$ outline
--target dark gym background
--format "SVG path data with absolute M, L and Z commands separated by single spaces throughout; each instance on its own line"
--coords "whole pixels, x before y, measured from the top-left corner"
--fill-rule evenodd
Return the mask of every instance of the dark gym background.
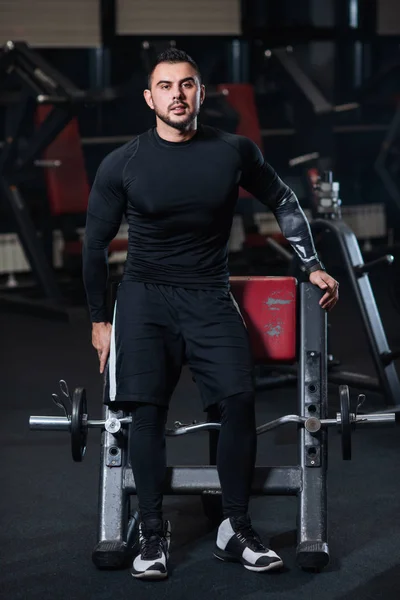
M 198 62 L 206 86 L 212 91 L 221 83 L 249 83 L 253 88 L 264 154 L 281 176 L 296 190 L 303 208 L 312 209 L 305 174 L 307 167 L 330 168 L 339 184 L 344 216 L 355 230 L 365 263 L 390 253 L 395 259 L 391 266 L 381 264 L 370 272 L 370 282 L 392 352 L 400 348 L 400 6 L 397 0 L 189 0 L 184 1 L 154 0 L 52 0 L 0 0 L 0 47 L 10 40 L 25 42 L 80 90 L 104 96 L 102 101 L 81 103 L 76 112 L 89 185 L 102 158 L 115 147 L 154 124 L 141 96 L 151 56 L 172 44 L 184 49 Z M 31 268 L 13 262 L 22 233 L 0 192 L 0 328 L 1 436 L 4 452 L 0 480 L 0 597 L 12 600 L 154 598 L 290 599 L 315 598 L 353 600 L 398 599 L 400 592 L 399 441 L 398 428 L 377 428 L 354 432 L 352 462 L 342 462 L 339 435 L 329 431 L 328 511 L 331 564 L 319 574 L 302 572 L 296 564 L 296 498 L 277 497 L 253 498 L 250 509 L 256 528 L 285 561 L 285 572 L 272 575 L 252 574 L 238 565 L 222 564 L 212 558 L 215 531 L 204 516 L 199 497 L 166 497 L 164 508 L 173 525 L 172 575 L 165 583 L 134 582 L 128 571 L 98 572 L 89 558 L 96 539 L 99 456 L 99 432 L 90 431 L 87 455 L 82 464 L 72 463 L 68 433 L 28 431 L 29 415 L 58 414 L 50 395 L 58 390 L 58 379 L 65 379 L 71 388 L 80 385 L 87 389 L 90 417 L 100 419 L 102 387 L 81 288 L 79 263 L 51 264 L 56 279 L 72 307 L 69 320 L 54 319 L 54 311 L 30 311 L 41 292 Z M 329 240 L 320 247 L 329 270 L 340 282 L 340 302 L 329 318 L 330 351 L 343 369 L 375 378 L 375 369 L 350 280 Z M 253 244 L 260 206 L 250 201 L 244 215 L 244 239 L 230 256 L 232 273 L 285 275 L 289 264 L 268 245 Z M 315 114 L 278 66 L 273 52 L 284 47 L 332 106 L 357 105 L 329 116 Z M 38 168 L 19 181 L 22 197 L 34 227 L 40 230 L 49 224 L 48 192 L 42 170 Z M 289 465 L 296 461 L 296 429 L 290 427 L 259 437 L 258 464 Z M 257 394 L 257 424 L 297 411 L 295 385 L 288 385 Z M 207 435 L 196 434 L 168 440 L 169 464 L 202 464 L 207 454 Z M 173 400 L 169 422 L 202 419 L 195 386 L 185 370 Z M 11 83 L 0 68 L 0 176 L 10 107 L 17 108 L 20 102 L 18 73 Z M 237 117 L 228 106 L 211 97 L 201 118 L 220 128 L 235 130 Z M 388 407 L 382 392 L 350 387 L 353 403 L 363 390 L 367 395 L 365 408 L 372 412 Z M 288 161 L 308 151 L 311 139 L 321 159 L 291 167 Z M 338 385 L 329 385 L 330 416 L 338 410 Z M 20 134 L 19 149 L 27 145 L 29 128 Z M 83 215 L 75 215 L 72 228 L 84 227 Z M 385 218 L 375 232 L 370 219 Z

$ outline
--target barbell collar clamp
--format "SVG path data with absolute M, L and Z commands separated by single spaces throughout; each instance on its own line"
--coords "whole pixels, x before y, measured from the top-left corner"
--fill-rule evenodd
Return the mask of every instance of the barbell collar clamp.
M 111 417 L 105 421 L 104 427 L 106 431 L 110 433 L 115 435 L 116 434 L 121 430 L 122 425 L 120 420 L 114 417 Z
M 319 418 L 315 417 L 311 417 L 307 418 L 304 424 L 304 426 L 305 430 L 309 432 L 311 434 L 315 434 L 321 430 L 321 425 L 322 427 L 321 421 Z
M 130 416 L 128 417 L 124 417 L 120 418 L 114 417 L 110 417 L 107 421 L 103 420 L 89 420 L 88 419 L 87 424 L 89 428 L 106 428 L 107 431 L 106 425 L 107 423 L 113 421 L 118 421 L 122 427 L 123 424 L 124 425 L 132 423 L 132 417 Z M 115 429 L 109 432 L 113 433 L 117 430 Z

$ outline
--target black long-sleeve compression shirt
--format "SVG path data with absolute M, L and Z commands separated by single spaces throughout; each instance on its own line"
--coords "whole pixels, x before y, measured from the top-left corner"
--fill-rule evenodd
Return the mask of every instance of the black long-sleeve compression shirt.
M 107 247 L 118 231 L 124 215 L 128 224 L 128 250 L 123 279 L 205 289 L 229 287 L 228 256 L 228 242 L 240 185 L 269 208 L 274 214 L 284 236 L 309 271 L 320 268 L 309 225 L 294 193 L 278 176 L 274 170 L 264 159 L 257 145 L 245 137 L 227 133 L 202 125 L 190 141 L 177 143 L 169 142 L 160 138 L 154 127 L 108 155 L 100 165 L 90 194 L 83 248 L 83 276 L 92 322 L 107 321 L 106 292 L 108 273 Z

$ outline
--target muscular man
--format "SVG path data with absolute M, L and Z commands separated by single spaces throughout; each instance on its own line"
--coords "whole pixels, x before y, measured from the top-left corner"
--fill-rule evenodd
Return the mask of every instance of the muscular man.
M 227 246 L 240 185 L 272 210 L 283 233 L 309 272 L 310 281 L 325 291 L 320 302 L 322 309 L 331 310 L 338 299 L 338 283 L 324 271 L 316 253 L 309 225 L 296 197 L 264 159 L 258 147 L 249 139 L 197 124 L 197 116 L 206 94 L 197 65 L 185 52 L 171 49 L 160 55 L 150 75 L 145 100 L 156 116 L 156 126 L 108 155 L 99 167 L 89 199 L 83 257 L 84 279 L 92 323 L 92 342 L 98 353 L 102 373 L 109 355 L 110 404 L 131 413 L 133 418 L 130 440 L 130 452 L 140 511 L 140 550 L 132 565 L 132 576 L 140 578 L 162 578 L 167 576 L 171 525 L 162 519 L 162 489 L 166 471 L 165 428 L 169 401 L 179 378 L 183 362 L 187 361 L 199 388 L 204 408 L 217 403 L 221 414 L 221 427 L 217 457 L 217 467 L 221 484 L 224 519 L 218 530 L 214 555 L 222 561 L 238 561 L 250 570 L 259 572 L 281 568 L 282 559 L 266 547 L 252 527 L 248 511 L 249 496 L 256 456 L 255 406 L 251 356 L 246 330 L 229 291 L 228 255 Z M 106 291 L 108 271 L 107 247 L 119 229 L 123 215 L 129 224 L 129 248 L 123 277 L 118 289 L 113 328 L 107 320 Z

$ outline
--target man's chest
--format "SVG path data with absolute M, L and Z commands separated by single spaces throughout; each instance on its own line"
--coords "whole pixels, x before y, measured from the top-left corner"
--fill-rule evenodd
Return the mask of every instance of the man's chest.
M 144 215 L 156 217 L 169 215 L 212 214 L 221 210 L 236 201 L 239 180 L 241 174 L 238 161 L 233 161 L 229 156 L 207 155 L 199 156 L 181 153 L 173 153 L 166 159 L 162 157 L 148 161 L 141 165 L 136 164 L 134 169 L 125 179 L 125 188 L 128 204 L 137 212 Z

